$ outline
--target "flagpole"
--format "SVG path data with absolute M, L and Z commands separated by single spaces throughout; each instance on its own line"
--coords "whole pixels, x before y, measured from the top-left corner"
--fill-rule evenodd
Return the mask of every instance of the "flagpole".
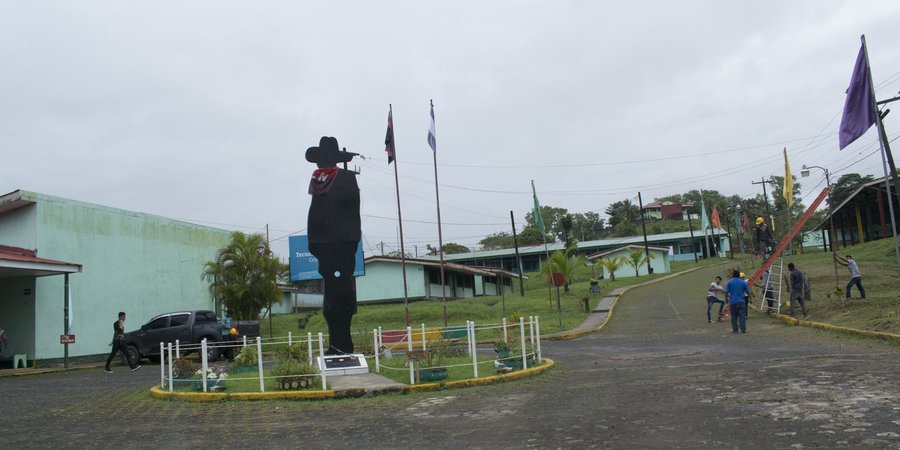
M 436 155 L 436 141 L 434 115 L 433 104 L 433 100 L 430 100 L 430 105 L 431 127 L 429 134 L 429 143 L 432 147 L 433 152 L 434 170 L 435 186 L 437 210 L 437 219 L 439 243 L 438 252 L 440 260 L 441 295 L 443 307 L 444 326 L 448 327 L 448 318 L 447 305 L 445 291 L 445 264 L 442 240 L 442 236 L 441 213 L 440 209 L 438 175 Z
M 398 165 L 396 154 L 396 144 L 393 131 L 392 114 L 392 105 L 389 104 L 389 116 L 391 119 L 391 144 L 394 151 L 393 157 L 393 161 L 395 180 L 395 188 L 396 192 L 398 217 L 401 260 L 403 283 L 404 298 L 405 318 L 406 326 L 410 327 L 410 319 L 408 299 L 408 293 L 406 267 L 405 248 L 403 236 L 403 232 L 401 208 L 399 188 Z
M 649 247 L 648 242 L 646 231 L 645 221 L 644 217 L 642 201 L 641 193 L 639 191 L 638 196 L 642 227 L 643 237 L 645 252 L 647 259 L 648 275 L 652 273 L 652 269 L 650 263 Z
M 551 284 L 550 282 L 552 279 L 552 263 L 550 257 L 548 246 L 546 240 L 546 234 L 545 230 L 540 230 L 541 232 L 543 242 L 545 249 L 545 254 L 547 258 L 548 270 L 548 290 Z M 561 304 L 559 296 L 558 289 L 557 290 L 557 301 L 558 319 L 560 328 L 562 327 L 561 310 Z M 537 199 L 535 186 L 533 180 L 531 180 L 534 198 Z M 539 220 L 543 223 L 542 219 L 540 217 L 536 217 L 535 224 Z M 540 214 L 540 210 L 536 210 L 535 214 Z
M 876 125 L 878 129 L 879 140 L 885 177 L 885 185 L 888 195 L 888 202 L 892 228 L 893 237 L 898 268 L 900 268 L 900 243 L 898 241 L 897 229 L 894 208 L 894 199 L 896 194 L 891 194 L 890 177 L 886 160 L 885 144 L 886 138 L 884 135 L 881 116 L 877 108 L 877 103 L 874 94 L 874 84 L 872 78 L 872 73 L 869 61 L 865 35 L 861 35 L 861 39 L 864 52 L 869 80 L 869 84 L 872 89 L 871 97 L 872 107 L 875 112 L 876 121 Z
M 707 257 L 710 258 L 712 257 L 710 246 L 709 235 L 709 221 L 705 209 L 705 203 L 703 200 L 703 192 L 701 188 L 700 192 L 701 198 L 701 226 L 705 227 L 703 228 L 704 237 L 704 241 L 706 245 L 707 253 Z

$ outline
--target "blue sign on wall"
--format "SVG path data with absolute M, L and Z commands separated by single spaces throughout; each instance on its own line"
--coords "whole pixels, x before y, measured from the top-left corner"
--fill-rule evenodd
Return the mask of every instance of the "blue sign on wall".
M 292 281 L 311 280 L 321 279 L 322 278 L 318 271 L 318 259 L 310 253 L 308 247 L 308 237 L 304 235 L 289 237 L 289 249 L 290 255 L 289 259 L 291 278 Z M 360 241 L 356 252 L 354 276 L 365 276 L 364 258 L 362 245 L 362 241 Z

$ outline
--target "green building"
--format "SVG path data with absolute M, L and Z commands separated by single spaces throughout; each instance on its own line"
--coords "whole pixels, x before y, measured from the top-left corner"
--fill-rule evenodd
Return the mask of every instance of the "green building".
M 75 343 L 68 345 L 68 355 L 72 357 L 106 354 L 112 335 L 112 325 L 119 311 L 127 312 L 126 331 L 134 330 L 154 316 L 164 312 L 195 309 L 213 309 L 215 305 L 202 274 L 204 263 L 214 259 L 216 251 L 228 242 L 230 232 L 157 216 L 96 205 L 22 190 L 0 196 L 0 325 L 9 334 L 9 346 L 0 357 L 8 360 L 12 354 L 26 354 L 29 362 L 63 358 L 66 348 L 60 342 L 65 330 L 65 306 L 68 297 L 70 320 L 68 334 L 75 334 Z

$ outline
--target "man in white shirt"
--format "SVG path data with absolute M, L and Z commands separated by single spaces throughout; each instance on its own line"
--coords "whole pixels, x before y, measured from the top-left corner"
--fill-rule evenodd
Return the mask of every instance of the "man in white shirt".
M 709 286 L 707 293 L 707 301 L 708 305 L 707 312 L 708 322 L 712 324 L 711 313 L 713 303 L 719 303 L 719 310 L 717 318 L 717 321 L 721 321 L 723 309 L 725 304 L 725 301 L 719 297 L 719 293 L 724 293 L 725 289 L 721 285 L 722 278 L 720 276 L 716 276 L 714 281 Z

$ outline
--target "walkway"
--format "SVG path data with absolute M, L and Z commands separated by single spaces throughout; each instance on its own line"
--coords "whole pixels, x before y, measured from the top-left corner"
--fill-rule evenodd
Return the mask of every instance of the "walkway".
M 751 317 L 747 335 L 732 335 L 726 323 L 707 324 L 703 294 L 707 281 L 722 268 L 708 268 L 660 283 L 628 291 L 620 300 L 603 332 L 568 341 L 545 342 L 544 353 L 558 362 L 557 369 L 537 378 L 483 387 L 352 400 L 312 402 L 224 402 L 205 404 L 150 400 L 146 388 L 158 380 L 158 367 L 147 366 L 135 373 L 120 369 L 110 376 L 96 370 L 0 379 L 0 406 L 4 448 L 79 447 L 264 448 L 550 448 L 780 448 L 831 447 L 900 448 L 900 349 L 895 345 L 789 325 L 756 314 Z

